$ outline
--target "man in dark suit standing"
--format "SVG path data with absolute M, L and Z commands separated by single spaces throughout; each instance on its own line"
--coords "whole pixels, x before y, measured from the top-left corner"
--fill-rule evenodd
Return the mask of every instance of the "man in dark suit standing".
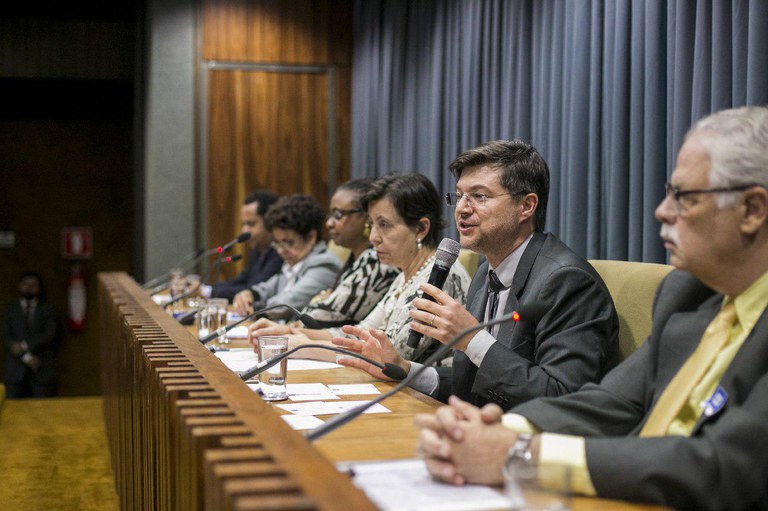
M 575 391 L 587 382 L 597 381 L 618 362 L 618 321 L 611 297 L 600 277 L 588 262 L 574 253 L 552 234 L 544 232 L 549 186 L 549 170 L 545 161 L 532 146 L 519 140 L 488 142 L 461 154 L 450 164 L 450 170 L 457 179 L 456 192 L 446 194 L 447 203 L 455 208 L 455 218 L 462 246 L 483 255 L 487 260 L 476 272 L 468 293 L 466 307 L 434 286 L 422 283 L 421 290 L 437 300 L 416 299 L 411 316 L 417 320 L 410 328 L 445 344 L 461 331 L 482 321 L 506 315 L 531 302 L 543 303 L 548 310 L 537 323 L 504 324 L 469 335 L 456 344 L 452 367 L 429 368 L 411 383 L 414 388 L 443 400 L 453 393 L 475 404 L 494 402 L 506 409 L 538 396 L 556 396 Z M 411 371 L 419 364 L 403 360 L 383 339 L 358 345 L 351 341 L 342 344 Z M 377 374 L 377 370 L 356 359 L 343 362 Z
M 434 416 L 418 416 L 417 423 L 421 428 L 420 449 L 433 476 L 459 485 L 465 482 L 498 483 L 502 481 L 502 466 L 537 471 L 541 486 L 557 487 L 545 474 L 569 472 L 572 492 L 642 501 L 689 509 L 768 509 L 768 267 L 768 107 L 752 107 L 719 112 L 698 122 L 687 134 L 656 217 L 662 223 L 661 236 L 676 268 L 660 285 L 654 307 L 652 331 L 646 343 L 596 385 L 591 383 L 572 395 L 528 401 L 505 416 L 493 404 L 480 409 L 454 398 Z
M 19 285 L 21 298 L 7 306 L 4 324 L 4 334 L 7 352 L 5 380 L 8 398 L 43 397 L 53 397 L 56 391 L 55 353 L 59 339 L 59 323 L 53 308 L 47 303 L 42 278 L 38 273 L 28 272 L 23 275 Z
M 246 266 L 241 273 L 232 279 L 209 286 L 205 285 L 201 286 L 201 294 L 206 298 L 227 298 L 231 302 L 238 293 L 268 279 L 280 271 L 283 263 L 282 259 L 271 246 L 272 236 L 264 223 L 264 216 L 269 208 L 277 201 L 278 196 L 267 190 L 257 190 L 247 196 L 241 208 L 241 218 L 242 232 L 248 232 L 252 235 L 247 242 L 247 246 L 251 249 Z

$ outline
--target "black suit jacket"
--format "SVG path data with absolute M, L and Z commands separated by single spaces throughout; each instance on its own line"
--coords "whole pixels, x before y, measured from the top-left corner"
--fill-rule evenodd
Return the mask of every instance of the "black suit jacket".
M 610 295 L 601 278 L 589 263 L 574 253 L 554 235 L 535 231 L 519 262 L 504 312 L 509 313 L 530 302 L 544 303 L 547 311 L 537 323 L 502 323 L 494 344 L 486 354 L 480 367 L 475 366 L 465 354 L 457 351 L 454 356 L 453 367 L 437 369 L 440 375 L 438 398 L 445 401 L 451 393 L 479 406 L 491 400 L 506 409 L 536 397 L 561 395 L 575 391 L 588 382 L 599 381 L 619 360 L 618 337 L 618 318 Z M 477 271 L 468 292 L 467 308 L 478 320 L 483 321 L 487 299 L 487 282 L 488 264 L 484 263 Z
M 45 301 L 39 302 L 34 311 L 31 326 L 28 326 L 25 312 L 18 300 L 7 306 L 5 318 L 4 331 L 7 353 L 5 378 L 7 383 L 22 383 L 29 369 L 22 361 L 20 356 L 15 356 L 10 353 L 10 343 L 26 341 L 30 352 L 40 357 L 41 365 L 37 372 L 36 379 L 41 384 L 52 384 L 56 381 L 55 358 L 55 352 L 58 346 L 60 334 L 59 322 L 53 308 Z
M 239 275 L 232 279 L 214 285 L 211 294 L 212 297 L 226 298 L 231 301 L 237 293 L 249 288 L 254 285 L 267 280 L 274 275 L 281 271 L 283 261 L 274 249 L 269 247 L 267 251 L 263 253 L 255 249 L 251 251 L 248 258 L 247 265 Z
M 701 417 L 690 437 L 672 436 L 642 439 L 637 436 L 662 392 L 697 346 L 707 326 L 720 310 L 723 296 L 716 294 L 688 273 L 673 270 L 660 285 L 655 303 L 652 332 L 647 341 L 625 361 L 608 374 L 600 384 L 586 386 L 579 392 L 556 399 L 543 399 L 524 404 L 514 410 L 545 431 L 586 436 L 586 452 L 589 472 L 598 494 L 605 497 L 637 500 L 690 509 L 768 509 L 768 311 L 764 311 L 722 378 L 720 385 L 728 395 L 725 405 L 717 414 Z

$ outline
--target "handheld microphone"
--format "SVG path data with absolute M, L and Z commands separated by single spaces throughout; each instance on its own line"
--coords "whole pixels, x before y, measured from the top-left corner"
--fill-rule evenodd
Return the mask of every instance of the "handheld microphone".
M 402 389 L 424 371 L 438 360 L 442 359 L 445 353 L 461 340 L 465 335 L 499 323 L 510 321 L 520 322 L 537 321 L 547 312 L 547 306 L 539 302 L 534 302 L 521 306 L 520 310 L 508 315 L 467 328 L 458 334 L 447 343 L 440 346 L 416 371 L 412 371 L 399 383 L 389 391 L 366 403 L 340 414 L 308 432 L 305 437 L 310 441 L 316 440 L 353 419 L 374 405 L 386 399 Z
M 293 312 L 307 328 L 316 329 L 320 329 L 321 327 L 319 323 L 312 317 L 299 311 L 290 305 L 284 304 L 279 304 L 255 311 L 235 322 L 219 329 L 200 339 L 200 343 L 204 345 L 223 335 L 244 322 L 271 310 L 279 308 L 286 308 Z
M 202 284 L 203 280 L 201 279 L 193 288 L 186 292 L 181 294 L 178 296 L 167 302 L 163 306 L 164 309 L 171 305 L 192 295 L 197 292 Z M 235 262 L 242 259 L 242 255 L 229 256 L 221 260 L 227 263 Z
M 435 260 L 428 282 L 441 290 L 449 274 L 450 269 L 457 259 L 460 251 L 460 244 L 454 240 L 445 237 L 440 243 L 435 254 Z M 407 342 L 407 346 L 413 348 L 417 348 L 424 334 L 412 330 L 409 335 Z M 421 297 L 434 302 L 434 298 L 431 295 L 425 294 Z
M 401 367 L 390 363 L 383 364 L 353 352 L 335 346 L 331 346 L 323 344 L 305 344 L 293 348 L 285 352 L 266 360 L 260 362 L 254 366 L 242 372 L 238 373 L 242 380 L 246 381 L 274 366 L 295 352 L 305 348 L 316 348 L 328 350 L 344 354 L 346 356 L 352 356 L 363 360 L 379 368 L 388 377 L 399 381 L 404 379 L 408 376 Z

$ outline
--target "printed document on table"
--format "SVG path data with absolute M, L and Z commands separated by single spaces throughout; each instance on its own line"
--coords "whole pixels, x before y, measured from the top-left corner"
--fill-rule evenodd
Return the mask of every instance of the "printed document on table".
M 316 417 L 312 416 L 294 415 L 282 415 L 281 418 L 295 430 L 304 430 L 313 429 L 323 424 L 324 422 Z
M 338 464 L 340 471 L 352 471 L 354 484 L 363 490 L 370 499 L 383 511 L 425 511 L 438 509 L 442 511 L 464 511 L 506 509 L 510 507 L 510 501 L 497 490 L 488 486 L 474 485 L 455 486 L 433 480 L 427 471 L 423 459 L 407 459 L 394 461 Z
M 215 356 L 221 360 L 229 369 L 235 372 L 242 372 L 254 366 L 259 362 L 258 355 L 254 352 L 252 348 L 245 348 L 241 349 L 234 349 L 218 351 L 215 352 Z
M 318 401 L 316 402 L 308 402 L 285 404 L 278 404 L 277 407 L 294 414 L 301 415 L 326 415 L 339 414 L 368 402 L 366 401 L 346 401 L 326 402 Z M 365 414 L 382 413 L 392 413 L 389 409 L 380 404 L 376 404 L 364 412 Z
M 335 395 L 374 395 L 382 393 L 373 385 L 368 383 L 369 384 L 329 384 L 328 387 Z
M 334 400 L 340 399 L 337 395 L 333 394 L 327 386 L 321 383 L 298 383 L 294 384 L 288 383 L 286 386 L 289 399 L 293 401 L 311 401 Z
M 327 369 L 340 368 L 344 366 L 335 363 L 304 359 L 297 359 L 289 358 L 288 363 L 288 371 L 303 370 L 312 370 Z

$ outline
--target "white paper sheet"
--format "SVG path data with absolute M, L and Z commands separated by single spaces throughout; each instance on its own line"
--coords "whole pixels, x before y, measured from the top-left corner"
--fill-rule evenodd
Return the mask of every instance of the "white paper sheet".
M 323 421 L 314 416 L 292 415 L 284 415 L 280 417 L 291 426 L 295 430 L 306 430 L 313 429 L 324 423 Z
M 342 413 L 350 408 L 354 408 L 368 401 L 347 401 L 325 402 L 316 401 L 318 402 L 308 402 L 284 404 L 280 404 L 276 406 L 291 413 L 299 415 L 332 415 Z M 392 413 L 389 409 L 380 404 L 376 404 L 364 412 L 365 414 L 376 413 Z
M 295 359 L 289 358 L 288 363 L 288 371 L 303 370 L 314 370 L 329 369 L 340 368 L 344 366 L 334 363 L 321 361 L 302 359 Z
M 248 326 L 241 325 L 231 329 L 225 336 L 229 339 L 248 339 Z
M 215 355 L 231 370 L 237 372 L 244 371 L 252 367 L 258 363 L 258 355 L 250 348 L 220 350 L 215 352 Z
M 321 383 L 314 383 L 292 384 L 288 383 L 287 386 L 287 391 L 289 399 L 293 401 L 309 401 L 332 400 L 339 400 L 338 396 L 331 392 L 327 386 Z
M 154 294 L 156 295 L 152 295 L 152 300 L 157 304 L 162 306 L 169 302 L 172 298 L 169 294 Z
M 509 508 L 511 502 L 497 490 L 490 487 L 477 485 L 454 486 L 433 480 L 427 471 L 423 461 L 418 459 L 363 463 L 347 463 L 339 464 L 342 471 L 351 468 L 355 485 L 362 489 L 377 506 L 384 511 L 424 511 L 438 509 L 442 511 L 466 511 Z
M 382 393 L 372 384 L 329 384 L 328 387 L 336 396 L 344 395 L 374 395 Z

